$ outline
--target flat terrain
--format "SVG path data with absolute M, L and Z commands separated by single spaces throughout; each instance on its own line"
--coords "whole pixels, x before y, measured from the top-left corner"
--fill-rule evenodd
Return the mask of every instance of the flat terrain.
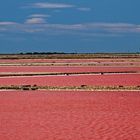
M 65 72 L 69 73 L 74 72 L 132 72 L 130 71 L 140 72 L 140 67 L 121 67 L 115 66 L 117 67 L 103 66 L 96 66 L 98 67 L 94 66 L 1 66 L 0 68 L 0 72 L 3 73 L 18 73 L 23 72 L 21 73 L 34 72 L 58 72 L 60 73 Z
M 0 55 L 0 140 L 140 140 L 140 54 L 43 54 L 35 54 L 37 55 L 30 54 L 18 55 Z
M 126 86 L 136 86 L 140 85 L 140 74 L 108 74 L 106 75 L 74 75 L 66 76 L 68 75 L 62 76 L 28 76 L 6 77 L 0 77 L 0 85 L 33 85 L 35 84 L 41 86 L 73 86 L 88 85 L 99 86 L 97 85 L 104 86 L 117 86 L 121 85 Z
M 59 92 L 37 91 L 33 94 L 32 92 L 28 91 L 0 91 L 0 140 L 45 140 L 43 139 L 52 140 L 59 140 L 57 139 L 66 140 L 140 140 L 140 92 Z
M 133 63 L 138 62 L 140 62 L 138 58 L 137 59 L 135 58 L 136 59 L 132 58 L 133 59 L 129 58 L 131 59 L 127 58 L 124 59 L 120 58 L 122 59 L 118 58 L 119 59 L 107 58 L 104 59 L 100 58 L 102 59 L 97 58 L 91 59 L 81 58 L 83 59 L 0 59 L 0 63 L 78 63 L 93 62 L 97 63 L 104 62 L 110 62 L 108 63 L 115 62 L 135 62 Z

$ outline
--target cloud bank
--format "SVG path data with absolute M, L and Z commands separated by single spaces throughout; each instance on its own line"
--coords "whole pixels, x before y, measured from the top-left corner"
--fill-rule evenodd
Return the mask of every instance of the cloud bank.
M 51 15 L 41 14 L 33 14 L 28 16 L 31 18 L 46 18 L 51 17 Z
M 71 8 L 75 6 L 73 5 L 61 3 L 54 3 L 44 2 L 40 2 L 38 3 L 30 4 L 32 5 L 28 7 L 35 8 L 42 8 L 55 9 L 67 8 Z
M 119 35 L 136 34 L 140 34 L 140 25 L 124 23 L 90 23 L 72 24 L 50 24 L 45 22 L 47 21 L 43 18 L 39 17 L 35 17 L 27 19 L 24 23 L 6 22 L 0 22 L 0 32 L 5 32 L 18 33 L 22 32 L 23 33 L 33 33 L 35 34 L 40 33 L 49 35 L 58 34 L 62 33 L 67 35 L 72 33 L 75 34 L 89 35 L 96 34 L 103 34 L 107 36 L 114 34 Z

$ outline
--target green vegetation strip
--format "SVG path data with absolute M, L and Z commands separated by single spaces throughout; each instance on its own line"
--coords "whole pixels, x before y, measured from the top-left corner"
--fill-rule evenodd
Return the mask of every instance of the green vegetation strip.
M 12 85 L 8 86 L 0 86 L 0 90 L 47 90 L 45 91 L 50 90 L 55 90 L 62 91 L 60 90 L 65 91 L 65 90 L 76 91 L 140 91 L 140 85 L 138 86 L 121 86 L 123 85 L 117 86 L 89 86 L 85 85 L 77 86 L 61 86 L 63 87 L 55 86 L 45 86 L 29 85 L 20 85 L 18 86 Z

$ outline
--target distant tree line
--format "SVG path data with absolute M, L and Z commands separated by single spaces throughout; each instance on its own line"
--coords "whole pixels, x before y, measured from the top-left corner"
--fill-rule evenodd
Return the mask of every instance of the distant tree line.
M 23 54 L 24 55 L 28 54 L 29 55 L 42 54 L 48 54 L 46 55 L 53 54 L 66 54 L 68 53 L 60 52 L 24 52 L 26 53 L 20 52 L 22 53 L 18 53 L 22 55 Z

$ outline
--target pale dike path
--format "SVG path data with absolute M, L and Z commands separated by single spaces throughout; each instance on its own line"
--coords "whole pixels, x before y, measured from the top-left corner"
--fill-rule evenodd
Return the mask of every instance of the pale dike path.
M 46 140 L 44 139 L 51 140 L 140 140 L 140 92 L 63 92 L 55 91 L 57 92 L 41 91 L 0 91 L 0 139 L 3 140 Z

